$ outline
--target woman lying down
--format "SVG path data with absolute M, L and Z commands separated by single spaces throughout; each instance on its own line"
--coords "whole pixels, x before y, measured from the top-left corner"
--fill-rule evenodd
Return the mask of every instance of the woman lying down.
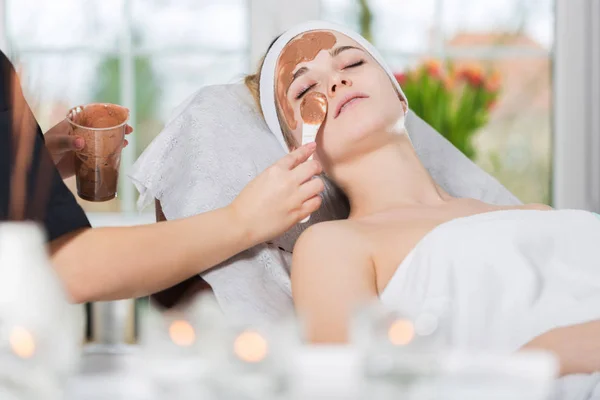
M 315 342 L 341 342 L 346 340 L 349 318 L 357 306 L 375 297 L 409 316 L 430 312 L 451 320 L 450 344 L 457 347 L 517 349 L 525 347 L 549 349 L 560 357 L 562 374 L 589 373 L 600 369 L 600 218 L 591 212 L 572 210 L 557 211 L 540 204 L 506 207 L 491 205 L 474 199 L 453 197 L 436 184 L 417 156 L 404 125 L 408 103 L 396 81 L 375 50 L 358 34 L 321 22 L 313 22 L 292 29 L 278 38 L 268 51 L 260 72 L 247 78 L 246 83 L 256 96 L 269 128 L 291 149 L 300 143 L 302 135 L 301 102 L 313 93 L 324 94 L 328 111 L 318 134 L 315 162 L 348 196 L 351 211 L 348 219 L 315 224 L 302 234 L 294 248 L 292 275 L 293 298 L 298 311 L 307 321 L 310 339 Z

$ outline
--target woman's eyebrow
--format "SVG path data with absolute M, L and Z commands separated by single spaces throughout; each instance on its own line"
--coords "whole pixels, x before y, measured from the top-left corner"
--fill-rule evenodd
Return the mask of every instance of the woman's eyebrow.
M 335 57 L 339 55 L 341 53 L 347 50 L 355 49 L 356 50 L 363 51 L 362 49 L 354 46 L 347 45 L 345 46 L 340 46 L 336 48 L 331 50 L 330 53 L 331 57 Z M 294 81 L 301 76 L 308 72 L 308 68 L 307 67 L 303 67 L 299 69 L 294 73 L 293 78 L 288 87 L 289 92 L 289 88 Z
M 331 57 L 335 57 L 339 55 L 341 53 L 347 50 L 355 49 L 357 50 L 364 51 L 358 47 L 346 45 L 348 46 L 340 46 L 330 51 L 330 53 Z
M 307 72 L 308 72 L 308 68 L 306 67 L 301 67 L 299 70 L 294 73 L 293 78 L 289 85 L 287 90 L 286 93 L 289 92 L 289 89 L 294 81 L 301 76 Z

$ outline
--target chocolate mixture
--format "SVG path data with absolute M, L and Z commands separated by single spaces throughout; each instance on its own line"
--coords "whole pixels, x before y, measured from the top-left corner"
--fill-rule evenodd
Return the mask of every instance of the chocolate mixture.
M 78 125 L 73 125 L 73 134 L 82 137 L 85 141 L 85 147 L 78 153 L 75 159 L 75 168 L 78 193 L 81 198 L 90 201 L 105 201 L 116 197 L 120 161 L 126 127 L 125 123 L 128 118 L 128 110 L 121 106 L 106 104 L 92 104 L 84 107 L 77 107 L 70 111 L 68 119 Z
M 124 122 L 128 119 L 128 111 L 126 108 L 110 104 L 91 104 L 81 108 L 79 106 L 73 110 L 76 112 L 71 112 L 71 119 L 74 123 L 83 127 L 99 129 L 114 127 Z
M 283 50 L 279 58 L 276 91 L 277 100 L 282 109 L 284 117 L 290 129 L 294 130 L 297 126 L 297 122 L 294 117 L 293 107 L 287 99 L 287 92 L 293 80 L 294 71 L 298 63 L 312 61 L 317 56 L 320 51 L 332 49 L 337 40 L 334 34 L 330 32 L 317 31 L 313 32 L 307 32 L 297 39 L 290 42 Z
M 325 119 L 327 112 L 328 103 L 325 95 L 318 92 L 312 92 L 307 94 L 301 104 L 300 109 L 301 115 L 303 122 L 307 124 L 318 125 L 322 124 Z

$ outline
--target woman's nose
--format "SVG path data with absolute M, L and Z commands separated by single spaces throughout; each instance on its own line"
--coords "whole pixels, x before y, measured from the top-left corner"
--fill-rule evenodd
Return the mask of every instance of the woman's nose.
M 352 86 L 352 82 L 350 79 L 346 78 L 337 78 L 332 84 L 330 87 L 329 92 L 329 96 L 331 97 L 335 97 L 337 91 L 339 91 L 340 87 L 347 86 L 347 87 L 351 87 Z

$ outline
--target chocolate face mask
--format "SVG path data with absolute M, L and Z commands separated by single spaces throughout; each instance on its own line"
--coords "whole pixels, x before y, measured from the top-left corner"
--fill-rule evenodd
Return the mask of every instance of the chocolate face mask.
M 324 94 L 316 92 L 307 94 L 301 104 L 300 110 L 302 119 L 305 124 L 317 125 L 321 125 L 325 119 L 327 112 L 328 104 L 326 96 Z
M 280 35 L 271 46 L 264 58 L 260 74 L 259 92 L 260 96 L 260 107 L 267 125 L 285 152 L 290 152 L 291 148 L 287 136 L 290 127 L 298 128 L 294 115 L 294 109 L 286 100 L 286 92 L 293 77 L 292 73 L 297 66 L 298 61 L 314 59 L 320 50 L 332 49 L 336 42 L 336 34 L 341 34 L 351 39 L 374 58 L 389 76 L 390 80 L 402 98 L 405 98 L 392 70 L 388 67 L 380 53 L 366 40 L 359 34 L 343 26 L 323 21 L 309 21 L 293 27 Z M 283 56 L 291 45 L 298 46 L 295 42 L 301 38 L 307 39 L 311 37 L 320 43 L 310 54 L 306 51 L 300 52 L 295 51 Z M 287 66 L 288 72 L 283 71 L 284 60 L 292 65 Z
M 294 110 L 287 98 L 287 93 L 293 81 L 294 71 L 299 63 L 313 61 L 320 51 L 332 49 L 336 42 L 336 36 L 330 32 L 319 32 L 308 32 L 289 43 L 285 49 L 281 52 L 277 66 L 276 95 L 277 102 L 281 108 L 284 118 L 290 129 L 293 130 L 297 128 L 297 122 L 294 116 Z

